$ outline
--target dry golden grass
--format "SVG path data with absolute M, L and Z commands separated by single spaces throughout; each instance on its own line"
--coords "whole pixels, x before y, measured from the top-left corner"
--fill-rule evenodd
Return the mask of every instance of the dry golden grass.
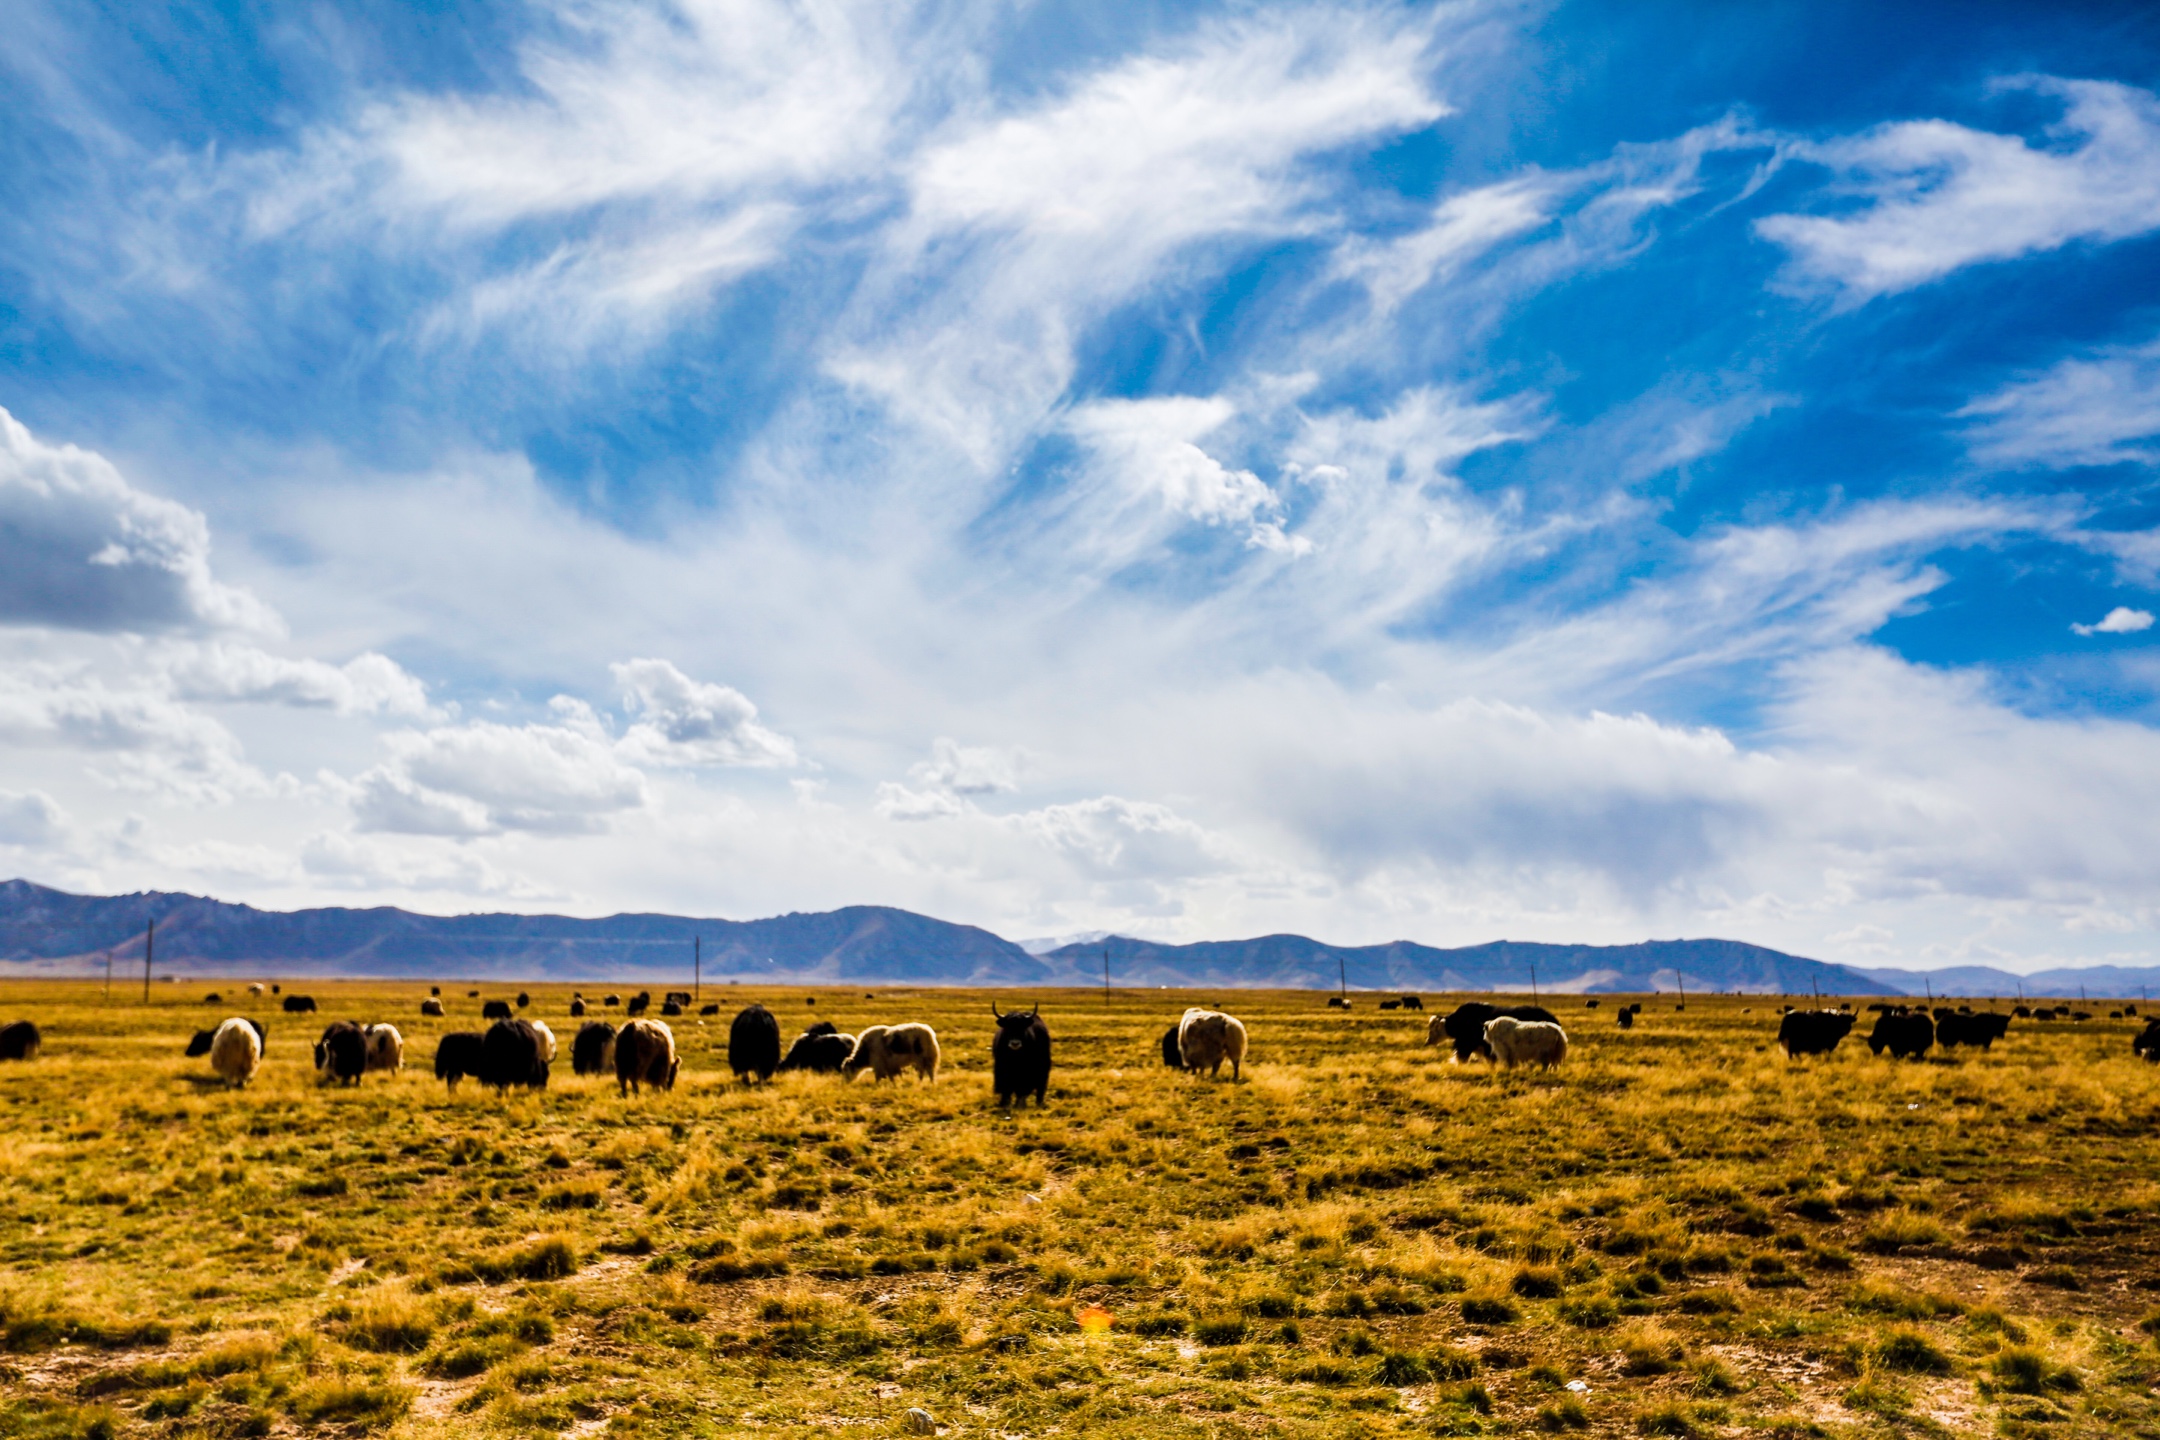
M 180 1053 L 191 1030 L 247 1008 L 162 986 L 148 1008 L 56 983 L 0 985 L 0 1020 L 29 1016 L 47 1033 L 43 1058 L 0 1070 L 0 1435 L 894 1434 L 913 1405 L 957 1435 L 2159 1435 L 2160 1070 L 2130 1057 L 2129 1024 L 2019 1025 L 1993 1052 L 1898 1065 L 1859 1046 L 1795 1065 L 1770 1046 L 1777 1006 L 1759 999 L 1652 1000 L 1632 1034 L 1565 1000 L 1572 1054 L 1556 1076 L 1456 1066 L 1422 1044 L 1424 1016 L 1332 1011 L 1299 994 L 1052 993 L 1043 999 L 1060 1058 L 1049 1109 L 1001 1116 L 988 1092 L 989 997 L 976 992 L 719 989 L 726 1007 L 764 999 L 786 1025 L 928 1020 L 947 1049 L 937 1086 L 791 1075 L 752 1091 L 724 1075 L 725 1021 L 674 1020 L 686 1059 L 677 1090 L 634 1097 L 568 1073 L 568 986 L 527 987 L 565 1049 L 545 1094 L 445 1093 L 428 1072 L 437 1035 L 478 1025 L 479 1002 L 446 983 L 447 1020 L 420 1019 L 423 984 L 307 983 L 322 1015 L 288 1018 L 257 1002 L 271 1039 L 257 1084 L 232 1094 Z M 1157 1037 L 1188 1004 L 1218 1002 L 1247 1021 L 1253 1046 L 1241 1085 L 1161 1069 Z M 408 1036 L 407 1071 L 344 1090 L 315 1085 L 307 1049 L 325 1021 L 393 1020 Z M 1075 1323 L 1083 1307 L 1111 1314 L 1107 1334 Z

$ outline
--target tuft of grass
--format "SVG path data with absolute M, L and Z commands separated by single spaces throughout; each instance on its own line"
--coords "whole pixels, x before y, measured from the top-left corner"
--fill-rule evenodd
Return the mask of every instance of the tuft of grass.
M 377 1380 L 351 1380 L 328 1378 L 308 1382 L 290 1394 L 289 1409 L 296 1419 L 311 1425 L 343 1424 L 368 1432 L 386 1428 L 403 1418 L 412 1405 L 413 1393 L 408 1387 Z
M 1495 1326 L 1508 1324 L 1520 1319 L 1520 1310 L 1506 1298 L 1495 1295 L 1475 1295 L 1465 1297 L 1460 1303 L 1460 1312 L 1465 1323 L 1478 1326 Z
M 1571 1395 L 1543 1405 L 1537 1410 L 1534 1421 L 1538 1429 L 1553 1433 L 1588 1429 L 1592 1423 L 1589 1412 L 1580 1400 Z
M 1886 1334 L 1878 1344 L 1875 1352 L 1877 1361 L 1888 1369 L 1905 1373 L 1942 1375 L 1951 1373 L 1955 1367 L 1952 1358 L 1924 1333 L 1910 1329 L 1898 1329 Z
M 434 1324 L 425 1304 L 409 1291 L 401 1288 L 372 1290 L 355 1308 L 343 1331 L 344 1341 L 357 1348 L 378 1353 L 416 1353 L 426 1348 L 434 1334 Z
M 1858 1246 L 1868 1254 L 1893 1255 L 1904 1250 L 1940 1245 L 1948 1241 L 1947 1231 L 1933 1218 L 1908 1209 L 1897 1209 L 1880 1214 L 1871 1221 L 1859 1237 Z
M 1993 1377 L 2003 1389 L 2016 1394 L 2039 1395 L 2052 1391 L 2073 1392 L 2083 1389 L 2082 1379 L 2075 1370 L 2056 1363 L 2038 1350 L 2015 1346 L 1999 1351 L 1989 1366 Z
M 1517 1270 L 1511 1278 L 1509 1287 L 1515 1295 L 1528 1299 L 1556 1299 L 1566 1290 L 1564 1280 L 1558 1271 L 1544 1267 L 1525 1267 Z

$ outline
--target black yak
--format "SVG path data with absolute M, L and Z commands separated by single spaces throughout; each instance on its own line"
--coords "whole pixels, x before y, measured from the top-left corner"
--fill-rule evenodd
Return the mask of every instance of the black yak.
M 1179 1026 L 1173 1025 L 1165 1031 L 1161 1041 L 1161 1052 L 1162 1062 L 1166 1067 L 1183 1069 L 1184 1064 L 1179 1041 Z
M 512 1009 L 508 1002 L 500 1000 L 489 1000 L 484 1002 L 482 1010 L 482 1018 L 488 1020 L 507 1020 L 512 1018 Z
M 2160 1062 L 2160 1019 L 2149 1020 L 2142 1032 L 2133 1039 L 2133 1054 L 2141 1056 L 2149 1062 Z M 0 1032 L 0 1036 L 4 1036 L 5 1032 Z
M 1962 1010 L 1957 1013 L 1938 1012 L 1936 1019 L 1936 1042 L 1947 1049 L 1961 1045 L 1976 1045 L 1985 1050 L 1991 1049 L 1993 1042 L 2006 1034 L 2010 1017 L 1997 1012 L 1969 1013 Z
M 1777 1042 L 1791 1058 L 1802 1055 L 1831 1053 L 1850 1032 L 1856 1022 L 1856 1016 L 1835 1011 L 1807 1011 L 1793 1010 L 1783 1015 L 1777 1036 Z
M 516 1007 L 521 1010 L 527 1008 L 530 1003 L 530 997 L 528 992 L 520 992 L 516 997 L 515 1001 Z
M 1052 1043 L 1049 1030 L 1039 1015 L 1039 1005 L 1029 1012 L 999 1012 L 993 1001 L 992 1010 L 998 1026 L 993 1041 L 993 1082 L 1000 1104 L 1009 1109 L 1017 1099 L 1021 1104 L 1032 1091 L 1040 1109 L 1046 1102 L 1046 1090 L 1052 1066 Z
M 314 1048 L 314 1064 L 319 1075 L 325 1080 L 335 1080 L 342 1084 L 357 1085 L 366 1068 L 368 1050 L 364 1027 L 353 1020 L 336 1021 L 328 1026 Z
M 717 1002 L 704 1004 L 698 1011 L 699 1015 L 709 1017 L 719 1015 L 721 1007 Z
M 1492 1052 L 1485 1039 L 1484 1028 L 1488 1021 L 1505 1015 L 1518 1020 L 1558 1024 L 1558 1017 L 1539 1005 L 1501 1007 L 1482 1002 L 1467 1002 L 1445 1017 L 1435 1017 L 1433 1025 L 1428 1027 L 1428 1043 L 1436 1043 L 1443 1033 L 1453 1044 L 1456 1060 L 1465 1062 L 1478 1055 L 1491 1060 Z
M 1615 1014 L 1618 1027 L 1623 1030 L 1632 1029 L 1635 1022 L 1635 1011 L 1630 1007 L 1623 1007 Z
M 748 1084 L 754 1075 L 756 1081 L 768 1081 L 781 1062 L 782 1050 L 779 1024 L 772 1012 L 761 1004 L 754 1003 L 738 1013 L 731 1024 L 728 1046 L 728 1062 L 731 1072 Z
M 499 1019 L 484 1034 L 479 1078 L 484 1085 L 501 1090 L 514 1086 L 545 1089 L 549 1078 L 548 1046 L 540 1031 L 531 1023 L 513 1019 Z
M 579 1018 L 584 1016 L 586 1012 L 586 1005 L 583 999 L 579 998 L 572 1001 L 569 1008 L 569 1013 L 572 1018 Z
M 1406 995 L 1401 998 L 1401 1009 L 1423 1011 L 1423 1006 L 1421 996 L 1413 995 Z
M 792 1045 L 778 1067 L 780 1071 L 806 1071 L 814 1073 L 839 1073 L 853 1049 L 856 1036 L 838 1031 L 834 1022 L 820 1021 L 803 1032 Z
M 36 1058 L 41 1046 L 41 1037 L 34 1023 L 27 1020 L 18 1020 L 0 1028 L 0 1060 L 28 1060 Z
M 1922 1058 L 1935 1042 L 1935 1025 L 1928 1015 L 1916 1012 L 1900 1013 L 1893 1011 L 1881 1014 L 1866 1041 L 1872 1053 L 1879 1055 L 1886 1049 L 1896 1058 Z
M 679 1059 L 670 1028 L 663 1021 L 631 1020 L 617 1034 L 615 1048 L 615 1067 L 620 1089 L 626 1094 L 648 1083 L 672 1091 L 679 1069 Z
M 434 1060 L 435 1077 L 446 1082 L 447 1089 L 453 1094 L 460 1078 L 479 1076 L 483 1067 L 484 1037 L 476 1032 L 448 1032 L 441 1036 Z
M 314 1013 L 317 1009 L 316 1003 L 311 996 L 294 994 L 282 997 L 282 1009 L 287 1013 Z
M 616 1035 L 616 1027 L 604 1021 L 586 1021 L 573 1038 L 572 1055 L 574 1073 L 578 1075 L 607 1074 L 613 1070 L 613 1045 Z
M 649 1007 L 651 1002 L 650 992 L 642 991 L 630 999 L 626 1008 L 628 1014 L 632 1016 L 642 1015 Z

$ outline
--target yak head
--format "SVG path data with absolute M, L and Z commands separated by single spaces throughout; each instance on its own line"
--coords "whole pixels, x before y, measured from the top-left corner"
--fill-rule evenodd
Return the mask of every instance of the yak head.
M 992 1001 L 993 1015 L 1000 1030 L 994 1048 L 1017 1052 L 1026 1048 L 1031 1033 L 1038 1025 L 1039 1003 L 1028 1012 L 1013 1011 L 1000 1013 Z

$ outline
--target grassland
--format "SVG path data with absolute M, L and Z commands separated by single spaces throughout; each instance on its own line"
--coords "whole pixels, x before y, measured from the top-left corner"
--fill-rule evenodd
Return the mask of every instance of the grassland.
M 677 1090 L 631 1098 L 567 1072 L 567 986 L 534 987 L 534 1008 L 566 1042 L 546 1093 L 446 1095 L 427 1071 L 437 1033 L 476 1026 L 479 1003 L 447 984 L 448 1020 L 420 1020 L 421 985 L 310 983 L 321 1017 L 272 1014 L 265 1072 L 247 1092 L 226 1093 L 180 1052 L 191 1030 L 247 1006 L 199 1004 L 210 984 L 159 987 L 152 1005 L 102 1000 L 95 985 L 0 985 L 0 1019 L 35 1018 L 47 1054 L 0 1072 L 0 1435 L 891 1435 L 918 1405 L 950 1436 L 1841 1435 L 2159 1436 L 2160 1071 L 2129 1056 L 2129 1022 L 2017 1027 L 1992 1053 L 1896 1065 L 1850 1040 L 1834 1058 L 1793 1064 L 1768 1045 L 1777 1006 L 1761 999 L 1651 999 L 1635 1032 L 1562 1001 L 1576 1049 L 1554 1077 L 1457 1066 L 1422 1044 L 1423 1016 L 1327 1011 L 1309 994 L 1047 993 L 1059 1064 L 1048 1109 L 1000 1116 L 988 1092 L 989 995 L 967 992 L 718 990 L 727 1007 L 762 998 L 787 1026 L 927 1019 L 947 1046 L 937 1086 L 794 1076 L 752 1091 L 724 1075 L 724 1023 L 674 1022 L 686 1056 Z M 408 1071 L 349 1090 L 318 1088 L 307 1051 L 323 1020 L 392 1019 L 408 1035 Z M 1240 1013 L 1254 1042 L 1243 1084 L 1163 1071 L 1159 1032 L 1192 1000 Z

